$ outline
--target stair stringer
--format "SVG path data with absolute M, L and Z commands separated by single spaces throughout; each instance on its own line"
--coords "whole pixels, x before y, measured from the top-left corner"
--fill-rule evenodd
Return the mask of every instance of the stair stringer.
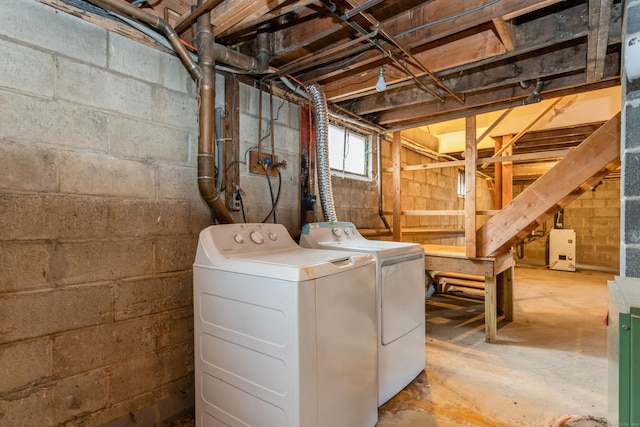
M 476 233 L 477 256 L 488 256 L 497 251 L 509 248 L 520 238 L 525 236 L 538 226 L 596 184 L 605 176 L 620 165 L 620 113 L 618 113 L 575 148 L 551 169 L 528 187 L 499 212 L 490 218 Z

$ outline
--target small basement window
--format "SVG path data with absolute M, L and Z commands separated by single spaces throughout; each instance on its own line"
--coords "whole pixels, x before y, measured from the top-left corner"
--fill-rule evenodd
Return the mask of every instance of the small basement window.
M 329 146 L 329 162 L 332 173 L 336 173 L 347 177 L 363 179 L 370 179 L 370 165 L 371 161 L 370 138 L 369 136 L 332 123 L 329 126 L 328 140 Z
M 465 176 L 465 171 L 463 170 L 458 170 L 458 177 L 457 194 L 459 198 L 465 198 L 466 191 Z

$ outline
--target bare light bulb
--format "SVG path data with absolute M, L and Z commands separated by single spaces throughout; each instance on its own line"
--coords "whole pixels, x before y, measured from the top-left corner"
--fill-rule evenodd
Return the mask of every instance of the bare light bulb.
M 383 92 L 386 88 L 386 83 L 384 79 L 384 70 L 383 66 L 379 66 L 379 77 L 375 86 L 377 91 L 379 92 Z

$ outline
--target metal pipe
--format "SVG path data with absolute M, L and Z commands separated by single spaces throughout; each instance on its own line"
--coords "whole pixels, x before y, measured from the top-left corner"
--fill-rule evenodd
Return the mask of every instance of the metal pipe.
M 206 14 L 198 18 L 195 30 L 195 39 L 199 54 L 198 58 L 199 65 L 202 71 L 202 77 L 199 81 L 199 111 L 198 168 L 197 173 L 198 185 L 201 196 L 210 209 L 212 216 L 222 223 L 231 223 L 235 222 L 226 208 L 216 188 L 214 143 L 215 135 L 214 127 L 215 107 L 215 84 L 214 37 L 209 15 Z
M 91 3 L 108 11 L 115 11 L 133 18 L 148 25 L 152 28 L 157 30 L 164 35 L 195 81 L 201 79 L 201 72 L 199 66 L 191 57 L 190 53 L 182 43 L 177 33 L 168 22 L 154 15 L 137 8 L 122 0 L 86 0 Z M 243 54 L 227 47 L 216 43 L 211 39 L 214 60 L 236 68 L 242 70 L 260 74 L 267 71 L 270 58 L 269 33 L 265 31 L 264 35 L 259 33 L 257 38 L 258 50 L 256 57 Z M 211 17 L 208 13 L 200 16 Z
M 332 190 L 329 160 L 328 135 L 328 124 L 327 101 L 324 93 L 317 85 L 310 85 L 308 89 L 314 109 L 314 115 L 316 119 L 316 164 L 318 176 L 318 189 L 325 218 L 328 221 L 337 221 Z
M 175 31 L 165 20 L 132 6 L 128 3 L 121 0 L 87 0 L 91 3 L 108 11 L 116 11 L 134 18 L 146 24 L 162 33 L 167 39 L 173 49 L 181 60 L 193 79 L 197 81 L 201 78 L 201 72 L 200 68 L 192 58 Z
M 111 12 L 115 11 L 133 18 L 161 32 L 166 38 L 193 78 L 198 83 L 199 105 L 198 121 L 199 125 L 198 154 L 198 185 L 201 196 L 210 209 L 213 217 L 222 223 L 231 223 L 235 222 L 226 208 L 216 187 L 216 176 L 214 143 L 215 139 L 215 62 L 218 61 L 237 68 L 257 73 L 267 72 L 270 58 L 270 39 L 267 27 L 263 26 L 257 37 L 257 53 L 255 58 L 235 51 L 224 46 L 215 43 L 209 12 L 197 18 L 194 37 L 198 51 L 198 63 L 196 63 L 182 43 L 176 32 L 167 22 L 156 16 L 134 7 L 121 0 L 87 0 L 93 4 Z
M 223 172 L 224 168 L 222 155 L 223 151 L 222 122 L 222 117 L 225 110 L 221 107 L 216 107 L 215 112 L 214 131 L 216 143 L 215 147 L 215 151 L 217 163 L 216 172 L 216 190 L 220 192 L 221 188 L 223 179 Z

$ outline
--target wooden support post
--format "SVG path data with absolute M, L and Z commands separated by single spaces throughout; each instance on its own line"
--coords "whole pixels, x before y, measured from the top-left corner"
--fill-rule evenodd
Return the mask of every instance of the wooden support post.
M 496 276 L 486 276 L 485 280 L 485 337 L 487 342 L 492 343 L 496 343 L 497 339 L 497 285 Z
M 225 165 L 224 177 L 225 183 L 225 203 L 228 208 L 234 206 L 234 199 L 236 192 L 235 185 L 239 184 L 239 178 L 238 157 L 240 152 L 238 135 L 239 135 L 240 110 L 239 93 L 238 83 L 236 79 L 225 78 L 225 119 L 223 122 L 223 136 L 224 140 L 223 145 L 224 160 L 223 165 Z M 216 153 L 216 155 L 221 155 L 221 153 Z
M 476 116 L 471 116 L 466 118 L 465 123 L 465 240 L 466 256 L 470 258 L 476 257 L 476 167 L 477 152 L 476 135 Z
M 401 131 L 393 133 L 392 153 L 393 173 L 393 220 L 392 224 L 393 240 L 396 241 L 402 241 L 402 233 L 401 218 L 402 214 L 401 203 L 401 160 L 402 144 Z
M 502 207 L 501 205 L 499 209 L 500 209 L 510 203 L 513 197 L 513 162 L 509 161 L 501 162 L 502 175 L 501 196 Z M 508 146 L 506 150 L 503 151 L 503 156 L 509 156 L 513 154 L 513 147 L 510 142 L 512 137 L 511 135 L 502 136 L 502 146 Z
M 503 179 L 502 172 L 502 161 L 494 164 L 495 190 L 494 209 L 501 210 L 503 206 L 502 197 L 502 183 Z M 494 152 L 497 153 L 501 151 L 502 145 L 502 137 L 498 137 L 494 139 L 495 143 Z
M 504 320 L 509 321 L 513 321 L 513 281 L 514 267 L 512 266 L 497 275 L 497 288 L 498 314 L 504 316 Z

